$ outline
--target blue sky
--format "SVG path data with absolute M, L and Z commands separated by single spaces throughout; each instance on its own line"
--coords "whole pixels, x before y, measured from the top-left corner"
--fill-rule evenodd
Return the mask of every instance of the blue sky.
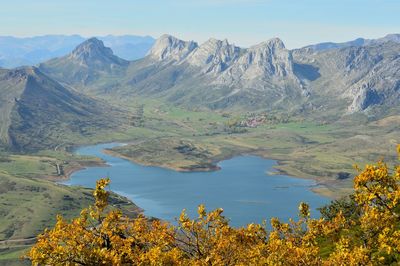
M 374 38 L 383 36 L 389 33 L 400 33 L 400 0 L 67 0 L 63 1 L 51 0 L 0 0 L 0 35 L 27 36 L 50 34 L 79 34 L 88 36 L 112 34 L 116 35 L 129 34 L 159 36 L 165 32 L 183 39 L 202 42 L 211 37 L 222 39 L 226 38 L 231 42 L 241 46 L 249 46 L 273 37 L 280 37 L 289 49 L 323 41 L 347 41 L 359 37 Z

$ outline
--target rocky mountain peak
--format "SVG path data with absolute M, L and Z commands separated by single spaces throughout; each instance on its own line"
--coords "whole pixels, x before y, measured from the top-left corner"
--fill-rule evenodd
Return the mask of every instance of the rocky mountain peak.
M 114 55 L 112 50 L 104 45 L 102 41 L 95 38 L 90 38 L 79 45 L 69 54 L 63 57 L 53 59 L 40 64 L 39 68 L 42 72 L 56 80 L 70 84 L 87 86 L 87 85 L 96 80 L 101 76 L 106 75 L 114 75 L 122 73 L 129 64 L 129 62 Z
M 211 38 L 196 49 L 188 56 L 187 62 L 192 65 L 198 66 L 203 68 L 205 73 L 213 72 L 214 73 L 219 73 L 223 71 L 229 67 L 234 61 L 238 59 L 241 50 L 240 48 L 230 44 L 227 40 L 223 40 L 223 41 Z
M 222 40 L 214 39 L 216 38 L 211 38 L 207 40 L 207 41 L 200 45 L 199 49 L 202 48 L 207 49 L 211 52 L 218 50 L 224 50 L 232 48 L 234 48 L 236 47 L 234 45 L 229 43 L 227 39 Z
M 112 50 L 109 48 L 104 46 L 104 43 L 100 40 L 94 37 L 85 41 L 76 47 L 71 53 L 68 58 L 77 62 L 82 65 L 87 65 L 89 66 L 100 63 L 122 65 L 126 64 L 128 62 L 114 55 Z
M 281 40 L 277 38 L 272 39 L 254 46 L 250 47 L 244 55 L 238 59 L 239 68 L 243 71 L 248 72 L 250 78 L 260 75 L 285 77 L 285 76 L 293 74 L 293 62 L 291 52 L 285 48 L 285 46 Z
M 285 49 L 285 46 L 282 40 L 278 38 L 272 38 L 267 41 L 262 43 L 261 45 L 264 45 L 270 47 L 272 49 Z
M 240 52 L 240 55 L 231 66 L 219 75 L 213 84 L 238 88 L 232 92 L 231 96 L 247 90 L 252 91 L 262 91 L 268 94 L 270 93 L 271 99 L 275 97 L 279 98 L 277 95 L 284 92 L 277 92 L 285 87 L 291 87 L 290 97 L 300 97 L 300 95 L 307 95 L 307 92 L 297 77 L 294 73 L 293 66 L 294 65 L 292 55 L 290 51 L 286 49 L 282 41 L 278 37 L 259 44 Z
M 198 47 L 198 43 L 191 41 L 184 41 L 177 38 L 173 36 L 165 34 L 158 38 L 148 54 L 149 57 L 155 60 L 159 60 L 159 61 L 168 59 L 171 60 L 179 61 L 183 59 L 196 48 Z
M 86 58 L 95 56 L 99 54 L 106 55 L 113 55 L 113 53 L 111 49 L 104 46 L 103 42 L 99 40 L 96 38 L 91 38 L 78 45 L 72 52 L 70 57 L 78 59 L 82 58 Z

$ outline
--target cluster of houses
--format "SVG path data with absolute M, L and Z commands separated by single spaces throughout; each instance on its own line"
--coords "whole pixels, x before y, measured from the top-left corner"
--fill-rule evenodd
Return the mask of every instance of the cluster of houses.
M 261 125 L 269 123 L 270 124 L 282 123 L 286 123 L 290 121 L 289 117 L 284 115 L 278 115 L 270 114 L 266 112 L 262 112 L 264 113 L 248 113 L 245 117 L 245 118 L 241 120 L 236 122 L 236 126 L 240 127 L 251 128 L 255 128 Z
M 263 115 L 257 115 L 257 116 L 246 118 L 246 119 L 239 122 L 239 126 L 244 127 L 252 128 L 256 128 L 258 126 L 266 123 L 267 121 L 267 117 Z

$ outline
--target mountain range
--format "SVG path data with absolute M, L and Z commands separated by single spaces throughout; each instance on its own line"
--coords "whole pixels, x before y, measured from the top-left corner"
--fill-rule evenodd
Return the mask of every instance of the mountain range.
M 91 38 L 84 41 L 67 54 L 47 61 L 33 67 L 0 70 L 0 142 L 17 150 L 36 150 L 65 141 L 66 135 L 76 138 L 89 135 L 107 128 L 116 128 L 124 123 L 126 115 L 123 110 L 114 107 L 106 100 L 131 99 L 155 98 L 184 108 L 232 111 L 256 111 L 279 112 L 304 118 L 319 117 L 326 121 L 334 121 L 348 115 L 361 112 L 370 116 L 382 116 L 398 111 L 400 99 L 400 46 L 398 34 L 380 39 L 326 46 L 317 45 L 289 51 L 278 37 L 247 48 L 242 48 L 223 40 L 210 39 L 202 44 L 191 41 L 184 41 L 169 35 L 164 35 L 157 39 L 144 57 L 133 61 L 120 58 L 98 38 Z
M 39 69 L 53 78 L 76 88 L 83 93 L 87 93 L 99 96 L 110 95 L 121 95 L 159 98 L 174 104 L 185 106 L 211 109 L 282 110 L 289 112 L 331 112 L 340 115 L 362 111 L 374 106 L 397 107 L 400 95 L 399 91 L 399 65 L 400 43 L 393 36 L 367 42 L 363 45 L 340 45 L 336 48 L 324 49 L 316 49 L 309 47 L 289 51 L 280 39 L 274 38 L 248 48 L 240 48 L 224 40 L 210 39 L 202 44 L 191 41 L 183 41 L 169 35 L 163 35 L 158 39 L 144 58 L 129 62 L 118 58 L 98 40 L 94 38 L 86 41 L 65 57 L 54 59 L 39 65 Z
M 8 36 L 0 36 L 0 67 L 10 68 L 28 65 L 34 65 L 56 57 L 60 57 L 69 53 L 78 45 L 86 40 L 86 38 L 78 35 L 47 35 L 43 36 L 20 38 Z M 117 55 L 127 60 L 134 60 L 143 57 L 154 43 L 154 39 L 149 36 L 140 36 L 128 35 L 118 36 L 109 35 L 97 37 L 101 40 L 108 46 L 112 48 Z

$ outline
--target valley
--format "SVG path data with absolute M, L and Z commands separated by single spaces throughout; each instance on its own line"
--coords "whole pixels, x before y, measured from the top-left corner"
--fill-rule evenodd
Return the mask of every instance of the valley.
M 43 62 L 36 66 L 0 70 L 0 200 L 3 206 L 0 210 L 0 241 L 30 238 L 53 224 L 57 212 L 70 219 L 93 200 L 89 189 L 59 185 L 53 181 L 67 180 L 74 171 L 90 166 L 105 166 L 99 158 L 75 155 L 74 151 L 77 147 L 102 143 L 121 142 L 128 145 L 106 149 L 106 153 L 143 165 L 156 166 L 182 172 L 196 172 L 219 171 L 218 162 L 240 155 L 254 155 L 278 161 L 271 173 L 313 180 L 319 185 L 313 191 L 335 200 L 350 193 L 355 164 L 362 165 L 384 158 L 389 164 L 396 161 L 395 148 L 400 139 L 399 90 L 399 59 L 400 43 L 391 41 L 376 42 L 363 46 L 342 46 L 328 49 L 304 48 L 291 51 L 278 39 L 272 39 L 249 48 L 239 48 L 225 41 L 212 39 L 201 45 L 191 41 L 185 42 L 167 34 L 158 39 L 146 57 L 133 61 L 119 58 L 100 41 L 94 38 L 84 41 L 69 54 Z M 141 210 L 126 198 L 114 194 L 115 204 L 134 215 Z M 18 257 L 24 245 L 0 247 L 0 260 Z

